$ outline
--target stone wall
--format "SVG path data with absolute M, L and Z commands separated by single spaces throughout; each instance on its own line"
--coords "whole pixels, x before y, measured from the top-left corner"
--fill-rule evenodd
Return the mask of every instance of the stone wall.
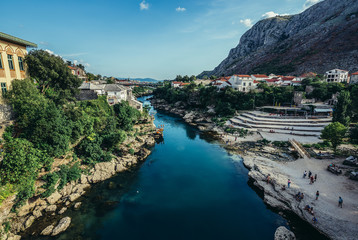
M 14 116 L 14 114 L 11 106 L 7 104 L 0 104 L 0 123 L 2 123 L 8 121 L 13 120 Z

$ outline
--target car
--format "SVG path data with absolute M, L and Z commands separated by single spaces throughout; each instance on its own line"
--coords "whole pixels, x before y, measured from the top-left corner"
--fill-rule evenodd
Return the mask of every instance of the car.
M 327 168 L 327 170 L 337 175 L 342 174 L 342 170 L 338 168 L 335 164 L 330 164 Z
M 354 166 L 358 166 L 358 162 L 356 157 L 352 156 L 349 156 L 351 157 L 345 158 L 347 159 L 343 161 L 344 166 L 345 165 Z
M 316 153 L 316 158 L 319 159 L 333 159 L 335 158 L 334 155 L 333 155 L 329 153 L 318 153 L 317 155 Z
M 358 182 L 358 172 L 351 172 L 349 176 L 349 178 L 353 180 L 357 180 Z

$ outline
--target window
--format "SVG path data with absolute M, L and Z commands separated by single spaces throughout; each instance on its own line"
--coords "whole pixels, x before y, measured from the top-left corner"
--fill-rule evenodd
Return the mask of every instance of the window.
M 13 60 L 12 55 L 7 55 L 8 57 L 8 62 L 10 70 L 14 70 Z
M 244 81 L 243 86 L 246 86 L 246 83 Z
M 23 58 L 22 57 L 18 57 L 19 67 L 20 71 L 24 71 Z
M 1 54 L 0 52 L 0 69 L 3 69 L 2 59 Z
M 1 83 L 1 87 L 2 95 L 3 95 L 7 92 L 6 83 Z

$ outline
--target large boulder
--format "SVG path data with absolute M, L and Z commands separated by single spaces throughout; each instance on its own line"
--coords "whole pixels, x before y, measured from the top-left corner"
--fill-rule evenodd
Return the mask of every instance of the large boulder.
M 281 227 L 278 227 L 276 231 L 274 236 L 274 240 L 295 240 L 296 238 L 293 232 L 289 230 L 285 227 L 283 226 L 279 226 Z
M 71 222 L 71 218 L 69 217 L 64 217 L 66 218 L 62 218 L 58 224 L 53 230 L 51 236 L 55 236 L 63 232 L 70 226 Z
M 51 234 L 53 230 L 54 226 L 55 225 L 50 225 L 46 227 L 40 234 L 46 236 Z
M 55 204 L 62 196 L 58 191 L 56 191 L 47 198 L 47 202 L 51 205 Z

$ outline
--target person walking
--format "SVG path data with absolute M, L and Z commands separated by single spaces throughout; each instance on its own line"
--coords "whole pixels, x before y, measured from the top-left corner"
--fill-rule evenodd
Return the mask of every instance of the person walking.
M 343 206 L 343 200 L 341 196 L 339 196 L 338 204 L 339 205 L 337 206 L 342 208 Z
M 307 171 L 305 170 L 303 174 L 303 178 L 305 178 L 307 175 Z
M 311 170 L 310 172 L 309 170 L 308 177 L 309 178 L 310 178 L 312 174 Z
M 288 179 L 288 188 L 290 188 L 291 181 L 292 180 Z
M 317 181 L 317 174 L 315 174 L 314 179 L 314 181 Z
M 317 191 L 316 194 L 316 200 L 318 200 L 319 195 L 319 191 Z
M 312 175 L 310 178 L 310 184 L 313 184 L 314 182 L 314 177 Z

